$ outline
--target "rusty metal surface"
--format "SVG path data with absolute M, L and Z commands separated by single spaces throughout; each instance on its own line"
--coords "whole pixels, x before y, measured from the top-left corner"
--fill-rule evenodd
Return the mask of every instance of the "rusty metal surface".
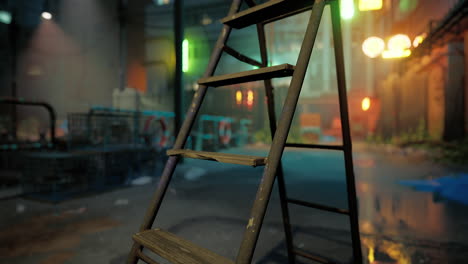
M 293 241 L 287 199 L 287 193 L 285 184 L 283 167 L 281 161 L 277 170 L 278 184 L 278 188 L 283 221 L 283 226 L 284 230 L 289 264 L 293 264 L 295 262 L 295 258 L 293 250 Z M 271 79 L 264 80 L 266 99 L 267 97 L 267 107 L 271 137 L 273 139 L 277 129 L 277 121 L 275 109 L 274 90 Z M 262 63 L 262 67 L 267 67 L 268 63 L 268 58 L 266 37 L 265 30 L 265 24 L 258 24 L 257 29 Z
M 270 79 L 265 80 L 265 84 L 271 132 L 273 136 L 273 140 L 261 182 L 252 208 L 251 213 L 236 260 L 236 264 L 247 264 L 251 263 L 275 180 L 278 174 L 278 182 L 286 241 L 288 252 L 288 262 L 291 264 L 295 263 L 295 256 L 310 256 L 294 250 L 288 211 L 288 202 L 295 203 L 338 213 L 346 214 L 350 216 L 354 263 L 362 263 L 362 256 L 360 244 L 359 228 L 357 220 L 357 206 L 354 173 L 352 159 L 352 153 L 345 82 L 344 61 L 341 33 L 339 5 L 338 0 L 302 1 L 313 5 L 312 11 L 305 35 L 279 122 L 277 127 L 274 107 L 273 88 Z M 338 84 L 341 121 L 342 119 L 343 146 L 322 146 L 314 145 L 298 147 L 316 147 L 344 151 L 346 175 L 348 204 L 349 209 L 339 209 L 295 200 L 287 198 L 281 160 L 298 101 L 324 9 L 326 3 L 331 5 L 335 55 Z M 178 161 L 178 157 L 170 157 L 165 168 L 155 195 L 147 212 L 140 231 L 149 230 L 152 226 Z M 195 94 L 186 118 L 178 135 L 174 148 L 176 150 L 183 148 L 207 90 L 207 86 L 201 85 Z M 225 25 L 219 37 L 212 55 L 204 78 L 212 76 L 220 59 L 222 51 L 224 51 L 247 63 L 258 63 L 226 46 L 225 45 L 231 31 L 230 26 Z M 270 1 L 269 9 L 263 13 L 264 19 L 255 18 L 253 23 L 257 23 L 257 28 L 262 60 L 261 64 L 262 68 L 266 68 L 268 59 L 266 48 L 264 25 L 268 21 L 269 12 L 275 3 L 284 1 Z M 140 245 L 134 244 L 127 263 L 136 263 L 138 259 L 138 253 L 141 249 Z M 228 17 L 233 17 L 239 11 L 241 0 L 233 0 Z M 262 9 L 254 7 L 251 11 L 242 11 L 251 15 Z M 281 11 L 286 12 L 288 11 L 277 9 L 273 13 L 282 17 Z M 247 1 L 248 6 L 254 6 L 254 1 Z M 293 12 L 298 12 L 299 8 Z M 297 146 L 293 144 L 289 146 Z
M 164 169 L 157 189 L 146 213 L 142 224 L 139 230 L 140 232 L 151 228 L 159 210 L 164 196 L 166 192 L 179 159 L 176 155 L 168 158 L 168 160 Z M 195 122 L 195 120 L 207 91 L 207 86 L 201 85 L 195 94 L 184 121 L 178 134 L 174 145 L 174 149 L 182 149 L 186 142 L 190 132 Z M 205 73 L 203 77 L 208 77 L 213 75 L 221 57 L 223 47 L 226 43 L 231 31 L 231 27 L 224 25 L 220 35 L 217 41 Z M 127 260 L 127 264 L 136 264 L 138 261 L 137 251 L 142 247 L 135 243 L 134 244 Z M 235 14 L 240 8 L 242 0 L 234 0 L 231 5 L 229 14 Z
M 350 217 L 351 233 L 353 249 L 354 263 L 362 263 L 363 261 L 360 237 L 358 215 L 358 207 L 356 195 L 356 187 L 352 154 L 352 145 L 349 120 L 345 71 L 341 25 L 340 11 L 339 2 L 335 0 L 330 2 L 330 6 L 332 21 L 333 39 L 334 43 L 335 59 L 337 73 L 338 91 L 343 141 L 346 176 L 346 183 L 348 199 L 348 209 L 350 212 Z
M 313 8 L 299 55 L 295 71 L 292 78 L 287 97 L 285 101 L 276 132 L 271 147 L 268 158 L 268 163 L 266 167 L 251 211 L 251 215 L 243 237 L 243 241 L 240 248 L 236 263 L 241 264 L 246 264 L 251 263 L 253 252 L 255 248 L 271 194 L 272 188 L 276 177 L 276 173 L 279 166 L 289 131 L 295 111 L 309 61 L 318 31 L 321 18 L 325 4 L 325 1 L 317 1 Z

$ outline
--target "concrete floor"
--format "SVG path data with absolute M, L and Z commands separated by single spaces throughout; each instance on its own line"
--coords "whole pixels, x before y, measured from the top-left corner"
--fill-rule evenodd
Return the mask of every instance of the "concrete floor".
M 363 147 L 356 147 L 355 158 L 363 251 L 367 259 L 373 260 L 377 263 L 468 263 L 468 211 L 466 206 L 449 202 L 436 202 L 432 194 L 416 192 L 396 183 L 402 179 L 425 179 L 439 177 L 453 172 L 449 169 L 434 165 L 416 155 L 389 154 L 379 151 L 371 151 Z M 131 245 L 131 235 L 137 231 L 157 183 L 131 187 L 67 201 L 55 205 L 22 199 L 0 200 L 0 263 L 57 264 L 100 263 L 119 264 L 124 262 Z M 236 254 L 261 174 L 262 169 L 203 161 L 187 160 L 178 170 L 156 221 L 155 225 L 174 233 L 226 257 L 234 259 Z M 293 150 L 285 152 L 284 159 L 289 196 L 339 207 L 346 207 L 343 160 L 340 153 L 328 151 L 314 151 Z M 349 225 L 346 217 L 292 205 L 290 209 L 297 247 L 345 262 L 351 258 Z M 254 263 L 286 263 L 283 235 L 277 190 L 274 190 L 272 198 L 254 258 Z M 187 179 L 183 176 L 192 167 L 206 168 L 206 173 L 198 179 Z M 267 149 L 257 148 L 234 149 L 224 152 L 247 153 L 254 155 L 263 155 Z

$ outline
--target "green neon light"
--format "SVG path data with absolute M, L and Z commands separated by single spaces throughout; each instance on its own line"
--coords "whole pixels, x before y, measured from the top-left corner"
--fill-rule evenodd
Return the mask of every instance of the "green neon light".
M 417 7 L 418 1 L 412 0 L 400 0 L 399 5 L 399 7 L 400 11 L 404 12 L 408 12 L 411 11 Z
M 341 14 L 341 18 L 345 20 L 348 20 L 354 17 L 355 11 L 353 0 L 341 0 L 341 6 L 340 10 Z
M 189 41 L 186 39 L 184 39 L 182 43 L 182 68 L 183 72 L 188 72 L 189 70 Z
M 12 18 L 10 13 L 6 11 L 0 10 L 0 23 L 9 24 L 11 23 Z

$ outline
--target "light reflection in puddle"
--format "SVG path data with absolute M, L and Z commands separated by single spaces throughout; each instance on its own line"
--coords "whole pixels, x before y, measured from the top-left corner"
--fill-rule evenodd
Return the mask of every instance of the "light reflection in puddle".
M 459 223 L 464 216 L 461 212 L 453 213 L 453 206 L 443 203 L 438 203 L 432 194 L 413 191 L 397 184 L 398 179 L 407 176 L 401 175 L 397 170 L 387 171 L 382 175 L 382 169 L 368 167 L 359 169 L 356 188 L 358 196 L 359 206 L 360 227 L 362 235 L 363 253 L 367 262 L 371 264 L 423 264 L 458 263 L 448 261 L 466 259 L 466 254 L 451 255 L 452 250 L 459 252 L 460 249 L 450 248 L 454 238 L 459 237 L 454 224 L 460 225 Z M 461 248 L 467 248 L 463 245 L 459 244 Z

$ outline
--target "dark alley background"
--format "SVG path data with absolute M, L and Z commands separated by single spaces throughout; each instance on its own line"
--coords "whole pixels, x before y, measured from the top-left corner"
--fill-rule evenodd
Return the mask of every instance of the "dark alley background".
M 197 83 L 204 73 L 232 1 L 225 0 L 0 0 L 0 263 L 72 264 L 77 263 L 124 263 L 132 244 L 131 236 L 137 231 L 157 184 L 180 125 L 199 87 Z M 354 160 L 362 250 L 368 264 L 411 264 L 468 263 L 468 165 L 468 56 L 468 0 L 340 0 L 347 94 Z M 155 226 L 159 226 L 226 257 L 235 258 L 263 169 L 185 159 L 177 169 Z M 264 82 L 256 81 L 209 89 L 185 147 L 192 150 L 264 156 L 268 154 L 271 139 Z M 323 15 L 288 139 L 288 143 L 340 145 L 343 141 L 330 10 L 328 5 Z M 344 160 L 340 152 L 287 148 L 283 157 L 288 192 L 295 198 L 347 208 Z M 341 263 L 347 263 L 352 256 L 348 218 L 291 205 L 294 237 L 299 248 L 334 258 Z M 296 63 L 311 12 L 307 11 L 265 25 L 268 66 Z M 275 189 L 254 259 L 255 264 L 287 263 L 278 193 Z M 228 43 L 230 47 L 255 60 L 261 60 L 256 26 L 233 31 Z M 259 69 L 224 53 L 216 70 L 216 75 Z M 281 116 L 291 77 L 273 79 L 276 115 Z

